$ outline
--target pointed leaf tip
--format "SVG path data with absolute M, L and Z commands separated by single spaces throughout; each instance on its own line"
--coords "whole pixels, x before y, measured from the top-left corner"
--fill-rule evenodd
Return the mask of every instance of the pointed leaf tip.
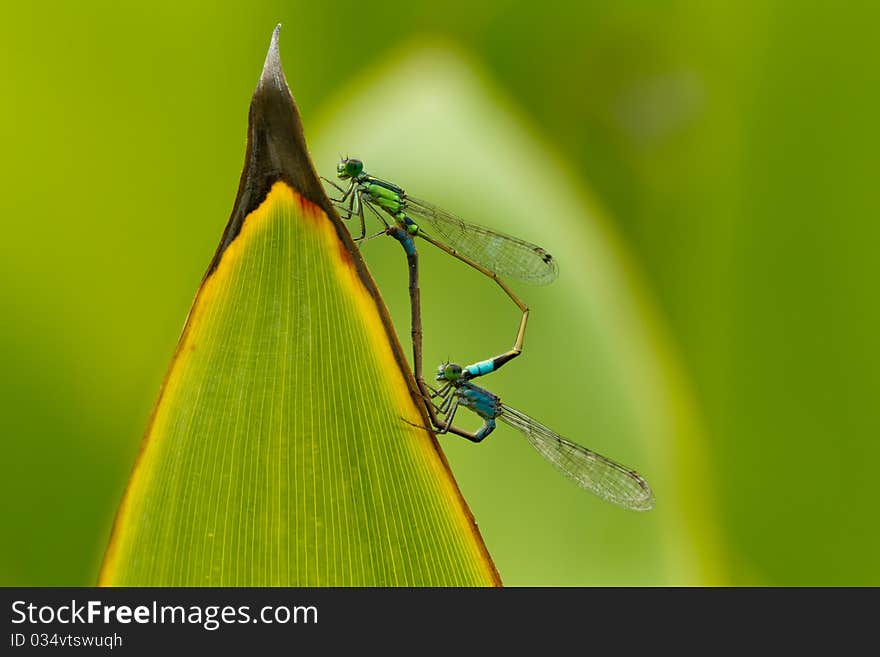
M 280 23 L 274 29 L 260 78 L 253 95 L 249 113 L 248 142 L 245 162 L 233 213 L 206 277 L 213 272 L 226 248 L 238 235 L 245 217 L 261 204 L 275 182 L 283 181 L 305 199 L 320 207 L 330 219 L 336 216 L 324 191 L 308 152 L 298 111 L 284 74 L 279 51 Z M 356 248 L 337 219 L 336 228 L 350 252 Z
M 282 89 L 286 88 L 286 83 L 280 58 L 279 43 L 281 24 L 279 23 L 273 31 L 259 84 L 263 85 L 271 81 L 277 89 Z

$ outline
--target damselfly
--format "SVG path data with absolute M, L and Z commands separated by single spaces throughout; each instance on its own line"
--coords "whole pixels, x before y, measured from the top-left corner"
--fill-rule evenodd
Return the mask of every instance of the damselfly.
M 356 242 L 392 232 L 388 230 L 394 224 L 410 235 L 419 237 L 475 269 L 496 282 L 522 313 L 514 346 L 509 350 L 482 363 L 486 372 L 496 370 L 521 353 L 529 313 L 529 309 L 499 276 L 506 276 L 539 285 L 551 283 L 558 275 L 558 267 L 553 257 L 543 248 L 514 237 L 474 224 L 468 223 L 425 201 L 410 196 L 399 186 L 366 173 L 362 160 L 344 158 L 337 164 L 337 177 L 350 182 L 346 189 L 324 178 L 342 194 L 341 198 L 333 199 L 343 218 L 348 220 L 357 215 L 360 221 L 360 234 Z M 383 231 L 367 237 L 364 211 L 365 207 L 370 209 L 386 227 Z M 385 215 L 392 219 L 391 225 Z
M 635 471 L 582 446 L 568 440 L 529 416 L 504 404 L 498 396 L 472 383 L 472 379 L 480 375 L 478 366 L 473 365 L 465 368 L 453 363 L 440 364 L 436 377 L 441 386 L 431 394 L 440 401 L 435 408 L 437 414 L 444 416 L 443 424 L 437 430 L 438 434 L 449 431 L 465 437 L 474 442 L 482 442 L 496 427 L 496 418 L 523 433 L 535 449 L 562 473 L 581 487 L 608 501 L 632 510 L 647 511 L 654 507 L 653 493 L 644 478 Z M 452 424 L 460 407 L 469 408 L 484 420 L 483 426 L 473 433 L 458 429 Z

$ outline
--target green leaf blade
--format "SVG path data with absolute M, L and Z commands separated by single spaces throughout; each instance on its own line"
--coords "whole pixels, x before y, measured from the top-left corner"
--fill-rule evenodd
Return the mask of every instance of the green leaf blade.
M 103 585 L 198 586 L 305 586 L 498 585 L 498 576 L 436 442 L 413 395 L 414 385 L 382 302 L 353 244 L 326 203 L 309 200 L 320 186 L 312 179 L 295 110 L 279 69 L 261 80 L 251 110 L 248 157 L 235 211 L 195 301 L 161 393 L 116 522 L 100 578 Z M 294 130 L 294 136 L 272 133 L 279 124 Z M 274 147 L 279 157 L 259 160 Z M 266 67 L 280 65 L 271 51 Z

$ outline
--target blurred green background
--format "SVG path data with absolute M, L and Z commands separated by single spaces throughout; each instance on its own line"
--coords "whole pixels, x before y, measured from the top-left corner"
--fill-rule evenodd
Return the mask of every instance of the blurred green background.
M 507 401 L 576 440 L 638 468 L 653 483 L 659 506 L 647 516 L 623 512 L 576 490 L 506 428 L 480 447 L 442 439 L 452 466 L 506 584 L 880 584 L 880 539 L 874 471 L 878 458 L 878 196 L 875 188 L 880 92 L 876 30 L 880 7 L 874 3 L 724 2 L 446 3 L 160 2 L 16 3 L 5 7 L 0 33 L 2 173 L 0 262 L 2 463 L 0 473 L 0 585 L 86 585 L 94 582 L 112 519 L 186 313 L 230 212 L 243 160 L 247 109 L 275 23 L 283 23 L 281 53 L 318 167 L 329 176 L 340 153 L 362 157 L 375 172 L 476 221 L 537 241 L 560 258 L 560 280 L 550 288 L 517 288 L 534 309 L 524 356 L 490 383 Z M 469 362 L 509 347 L 517 313 L 492 286 L 433 253 L 424 253 L 427 366 L 448 356 Z M 377 239 L 364 250 L 404 338 L 406 334 L 405 266 L 396 246 Z

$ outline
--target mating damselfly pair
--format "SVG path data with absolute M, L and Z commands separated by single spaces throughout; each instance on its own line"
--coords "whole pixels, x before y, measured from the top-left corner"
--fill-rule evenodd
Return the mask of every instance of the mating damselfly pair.
M 362 161 L 346 157 L 337 164 L 337 177 L 349 185 L 344 187 L 326 179 L 342 196 L 333 200 L 343 219 L 359 218 L 360 228 L 358 243 L 387 233 L 403 245 L 409 267 L 409 286 L 411 313 L 414 376 L 424 399 L 426 411 L 437 433 L 452 433 L 479 443 L 495 430 L 497 419 L 519 430 L 542 456 L 576 484 L 604 499 L 630 509 L 644 511 L 653 508 L 654 498 L 648 483 L 637 472 L 563 437 L 527 415 L 502 403 L 499 397 L 472 382 L 476 378 L 496 371 L 521 353 L 529 312 L 528 307 L 499 276 L 506 276 L 539 285 L 552 282 L 558 274 L 557 264 L 551 255 L 542 248 L 519 239 L 463 220 L 427 202 L 408 195 L 403 188 L 366 172 Z M 522 313 L 513 347 L 497 356 L 463 367 L 453 363 L 441 363 L 435 376 L 438 386 L 433 388 L 425 381 L 422 368 L 422 329 L 416 237 L 424 240 L 494 280 Z M 461 407 L 469 409 L 483 419 L 483 425 L 474 433 L 453 424 Z M 366 235 L 365 207 L 378 218 L 385 228 L 371 236 Z

